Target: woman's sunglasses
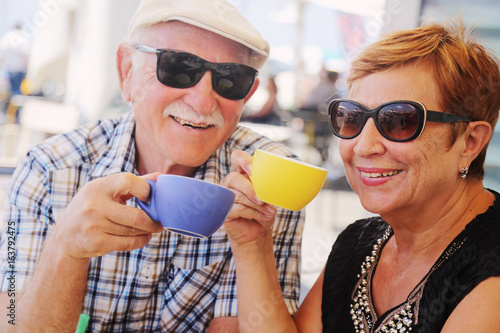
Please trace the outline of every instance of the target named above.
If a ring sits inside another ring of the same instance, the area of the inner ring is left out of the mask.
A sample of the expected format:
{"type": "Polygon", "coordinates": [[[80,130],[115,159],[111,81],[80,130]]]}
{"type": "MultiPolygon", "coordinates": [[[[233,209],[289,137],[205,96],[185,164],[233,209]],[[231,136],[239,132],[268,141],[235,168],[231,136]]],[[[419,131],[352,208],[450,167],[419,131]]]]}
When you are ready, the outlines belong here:
{"type": "Polygon", "coordinates": [[[374,109],[370,110],[358,103],[347,99],[335,99],[330,102],[328,109],[329,123],[333,134],[342,139],[352,139],[359,135],[368,119],[373,118],[376,126],[381,135],[386,139],[397,142],[406,142],[418,138],[423,131],[427,121],[443,123],[448,123],[462,121],[472,121],[472,119],[448,113],[426,110],[425,106],[419,102],[409,101],[394,101],[383,104],[374,109]]]}
{"type": "Polygon", "coordinates": [[[215,91],[222,97],[232,100],[240,100],[245,98],[249,93],[257,75],[258,71],[251,67],[245,65],[233,63],[213,63],[205,60],[195,55],[182,51],[162,49],[157,49],[143,45],[138,45],[134,47],[139,51],[157,54],[157,68],[156,72],[158,81],[167,86],[175,88],[188,88],[193,86],[198,83],[208,69],[212,74],[212,84],[215,91]]]}

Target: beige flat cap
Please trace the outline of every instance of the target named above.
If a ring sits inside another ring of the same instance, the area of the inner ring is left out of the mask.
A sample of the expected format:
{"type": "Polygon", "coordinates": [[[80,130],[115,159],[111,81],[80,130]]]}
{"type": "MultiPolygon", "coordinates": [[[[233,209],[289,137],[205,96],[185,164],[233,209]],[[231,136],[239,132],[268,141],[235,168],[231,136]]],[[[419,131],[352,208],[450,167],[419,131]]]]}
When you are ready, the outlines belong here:
{"type": "Polygon", "coordinates": [[[261,35],[242,15],[235,7],[225,0],[141,0],[139,5],[129,24],[128,32],[129,36],[139,29],[162,22],[177,20],[202,28],[244,45],[252,51],[251,65],[258,69],[262,66],[269,56],[269,44],[261,35]]]}

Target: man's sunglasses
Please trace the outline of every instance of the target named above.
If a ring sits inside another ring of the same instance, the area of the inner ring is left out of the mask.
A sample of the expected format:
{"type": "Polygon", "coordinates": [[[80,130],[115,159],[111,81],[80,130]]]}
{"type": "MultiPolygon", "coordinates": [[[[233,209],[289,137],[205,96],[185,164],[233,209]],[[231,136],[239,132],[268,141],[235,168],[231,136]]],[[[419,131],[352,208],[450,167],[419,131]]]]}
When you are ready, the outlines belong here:
{"type": "Polygon", "coordinates": [[[197,84],[207,70],[211,71],[213,89],[222,97],[232,100],[240,100],[245,98],[249,93],[258,74],[257,70],[251,67],[245,65],[233,63],[213,63],[205,60],[195,55],[182,51],[162,49],[157,49],[143,45],[138,45],[134,48],[142,52],[157,53],[157,67],[156,72],[158,81],[167,86],[175,88],[188,88],[197,84]]]}
{"type": "Polygon", "coordinates": [[[423,131],[427,121],[443,123],[448,123],[462,121],[472,121],[472,119],[448,113],[426,110],[425,106],[419,102],[409,101],[394,101],[383,104],[374,109],[370,110],[358,103],[347,99],[333,99],[328,106],[329,124],[333,134],[342,139],[352,139],[359,135],[368,119],[373,118],[376,126],[381,135],[386,139],[397,142],[406,142],[418,138],[423,131]]]}

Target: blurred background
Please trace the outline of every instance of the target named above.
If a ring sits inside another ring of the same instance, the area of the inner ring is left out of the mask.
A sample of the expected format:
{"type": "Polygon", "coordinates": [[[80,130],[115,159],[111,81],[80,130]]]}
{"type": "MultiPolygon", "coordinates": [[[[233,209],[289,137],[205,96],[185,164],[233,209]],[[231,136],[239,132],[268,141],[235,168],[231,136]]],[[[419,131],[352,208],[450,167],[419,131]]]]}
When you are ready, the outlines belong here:
{"type": "MultiPolygon", "coordinates": [[[[382,33],[415,27],[423,22],[440,21],[461,13],[465,22],[477,27],[477,39],[500,54],[500,3],[496,0],[336,0],[229,0],[258,28],[271,45],[270,59],[260,72],[261,85],[244,110],[241,123],[290,146],[303,160],[327,168],[330,174],[321,193],[306,209],[307,214],[303,248],[303,288],[305,293],[319,273],[338,233],[350,222],[368,215],[348,186],[336,148],[337,141],[329,132],[325,117],[326,105],[331,98],[346,96],[345,78],[351,61],[364,46],[378,39],[382,33]]],[[[115,66],[115,50],[125,36],[128,22],[140,0],[0,0],[0,214],[3,208],[8,184],[15,167],[31,146],[52,135],[73,129],[83,123],[128,112],[128,106],[120,97],[115,66]]],[[[487,161],[486,186],[500,190],[500,134],[496,133],[490,146],[487,161]]]]}

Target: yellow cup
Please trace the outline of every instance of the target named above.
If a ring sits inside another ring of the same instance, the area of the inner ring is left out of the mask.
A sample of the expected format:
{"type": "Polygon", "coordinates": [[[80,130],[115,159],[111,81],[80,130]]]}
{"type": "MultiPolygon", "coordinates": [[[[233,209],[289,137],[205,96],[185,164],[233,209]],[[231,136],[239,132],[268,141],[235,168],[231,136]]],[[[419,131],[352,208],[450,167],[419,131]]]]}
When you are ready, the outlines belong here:
{"type": "Polygon", "coordinates": [[[258,149],[254,152],[252,164],[251,175],[252,183],[258,199],[264,202],[287,209],[298,211],[302,209],[314,199],[321,189],[325,181],[327,174],[327,170],[316,166],[258,149]]]}

